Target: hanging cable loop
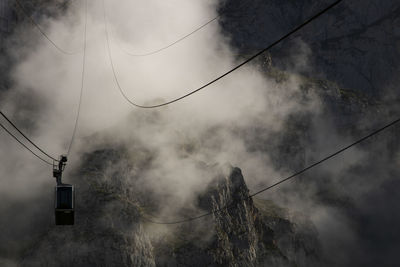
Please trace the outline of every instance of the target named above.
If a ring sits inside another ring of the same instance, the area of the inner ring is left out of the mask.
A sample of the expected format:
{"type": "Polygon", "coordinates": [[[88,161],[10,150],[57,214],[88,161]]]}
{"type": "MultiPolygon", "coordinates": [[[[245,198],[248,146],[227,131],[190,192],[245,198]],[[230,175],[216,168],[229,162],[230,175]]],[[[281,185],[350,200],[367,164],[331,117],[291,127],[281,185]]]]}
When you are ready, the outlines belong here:
{"type": "Polygon", "coordinates": [[[256,53],[252,56],[228,71],[209,82],[202,86],[188,93],[174,99],[159,104],[153,105],[143,105],[139,104],[127,97],[127,96],[119,82],[114,64],[110,46],[109,33],[107,21],[106,17],[105,4],[103,0],[103,14],[105,27],[105,31],[107,44],[107,49],[114,80],[118,89],[125,100],[131,105],[138,108],[149,109],[162,107],[177,102],[194,94],[204,89],[225,77],[253,60],[265,52],[269,50],[298,31],[327,12],[344,0],[338,0],[333,3],[305,21],[277,40],[263,49],[256,53]]]}

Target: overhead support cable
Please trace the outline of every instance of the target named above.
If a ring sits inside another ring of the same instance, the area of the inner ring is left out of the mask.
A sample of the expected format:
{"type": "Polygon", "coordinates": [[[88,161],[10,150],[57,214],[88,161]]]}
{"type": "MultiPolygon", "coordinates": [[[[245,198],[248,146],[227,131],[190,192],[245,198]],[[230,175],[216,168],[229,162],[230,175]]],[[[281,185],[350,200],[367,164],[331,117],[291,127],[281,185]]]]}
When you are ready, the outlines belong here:
{"type": "MultiPolygon", "coordinates": [[[[161,52],[173,46],[186,39],[194,34],[220,18],[223,12],[220,13],[220,14],[212,18],[203,24],[199,26],[190,32],[186,34],[174,41],[166,45],[156,49],[148,52],[138,53],[134,53],[130,52],[121,45],[117,38],[113,38],[118,47],[126,54],[133,57],[143,57],[153,55],[161,52]]],[[[113,33],[111,28],[110,33],[111,38],[113,34],[113,33]]],[[[106,13],[106,15],[106,20],[108,17],[106,13]]]]}
{"type": "Polygon", "coordinates": [[[60,52],[67,55],[73,55],[81,53],[83,51],[68,51],[62,48],[53,41],[46,33],[41,27],[28,13],[25,9],[24,7],[19,0],[14,0],[16,4],[22,12],[31,22],[46,39],[60,52]]]}
{"type": "Polygon", "coordinates": [[[37,145],[28,137],[8,118],[2,111],[0,111],[0,115],[4,117],[11,126],[15,129],[30,143],[37,149],[49,158],[53,160],[54,161],[58,162],[58,160],[54,157],[50,155],[43,150],[37,145]]]}
{"type": "MultiPolygon", "coordinates": [[[[142,53],[133,53],[124,48],[117,39],[118,38],[113,38],[117,44],[118,47],[126,54],[133,57],[143,57],[153,55],[161,52],[173,46],[189,37],[202,29],[213,22],[219,19],[220,15],[218,15],[190,32],[176,40],[166,45],[151,51],[146,52],[142,53]]],[[[106,20],[107,18],[107,13],[106,15],[106,20]]]]}
{"type": "MultiPolygon", "coordinates": [[[[67,155],[69,155],[76,135],[80,114],[84,84],[85,69],[86,55],[87,31],[87,0],[85,2],[85,14],[84,37],[83,54],[82,65],[82,69],[81,82],[79,99],[76,118],[75,121],[71,139],[67,151],[67,155]]],[[[8,123],[12,126],[30,143],[37,149],[42,153],[54,161],[52,163],[46,160],[41,157],[21,141],[11,132],[2,124],[0,124],[1,127],[25,148],[38,158],[47,164],[52,165],[56,162],[60,162],[58,160],[47,153],[37,145],[17,127],[1,110],[0,115],[6,119],[8,123]]]]}
{"type": "Polygon", "coordinates": [[[83,54],[82,63],[82,67],[81,82],[79,99],[76,118],[72,135],[69,146],[68,145],[67,156],[69,156],[76,134],[78,126],[82,101],[82,98],[84,87],[85,68],[86,64],[86,55],[87,35],[87,0],[85,2],[85,16],[84,35],[83,54]]]}
{"type": "Polygon", "coordinates": [[[297,172],[283,179],[281,179],[277,182],[254,193],[244,198],[239,199],[232,203],[230,203],[214,210],[197,216],[179,220],[173,221],[157,221],[150,219],[146,216],[142,216],[145,221],[155,224],[171,225],[189,222],[223,211],[231,208],[235,208],[235,204],[239,201],[245,201],[253,197],[271,189],[300,175],[338,155],[355,146],[370,138],[391,127],[400,122],[400,118],[395,120],[376,130],[352,143],[321,159],[297,172]]]}
{"type": "MultiPolygon", "coordinates": [[[[224,12],[221,12],[220,14],[212,18],[203,24],[194,29],[190,32],[186,34],[174,41],[166,45],[156,49],[148,52],[138,53],[133,53],[126,50],[128,49],[123,48],[117,38],[113,38],[115,41],[118,47],[126,54],[133,57],[143,57],[153,55],[161,52],[173,46],[186,39],[210,24],[218,20],[224,12]]],[[[111,28],[110,33],[110,35],[113,35],[112,30],[111,28]]],[[[108,17],[106,13],[106,15],[106,20],[108,17]]]]}
{"type": "Polygon", "coordinates": [[[27,146],[21,141],[11,132],[0,122],[0,127],[1,127],[12,137],[26,149],[39,159],[45,163],[49,165],[53,165],[54,164],[50,162],[40,156],[27,146]]]}
{"type": "Polygon", "coordinates": [[[336,1],[307,20],[298,26],[293,29],[288,33],[284,35],[274,42],[258,52],[235,67],[216,78],[202,86],[188,93],[176,98],[166,102],[160,104],[152,105],[143,105],[139,104],[132,100],[127,96],[119,83],[114,64],[111,51],[110,44],[108,27],[106,17],[105,5],[103,0],[103,5],[105,29],[107,44],[108,53],[115,82],[121,94],[126,101],[133,106],[146,109],[157,108],[164,106],[169,105],[176,102],[188,97],[202,90],[223,78],[246,64],[250,62],[262,54],[275,46],[307,25],[343,1],[344,0],[340,0],[336,1]]]}

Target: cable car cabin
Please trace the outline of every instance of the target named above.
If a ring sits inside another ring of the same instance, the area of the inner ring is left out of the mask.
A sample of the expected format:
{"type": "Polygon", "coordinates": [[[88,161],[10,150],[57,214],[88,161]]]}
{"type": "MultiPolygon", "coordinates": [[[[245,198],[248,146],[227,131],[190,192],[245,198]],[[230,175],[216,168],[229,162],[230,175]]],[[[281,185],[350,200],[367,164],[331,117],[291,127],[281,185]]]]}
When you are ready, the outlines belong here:
{"type": "Polygon", "coordinates": [[[74,186],[67,184],[60,184],[55,187],[55,221],[56,225],[74,225],[74,215],[75,195],[74,186]]]}

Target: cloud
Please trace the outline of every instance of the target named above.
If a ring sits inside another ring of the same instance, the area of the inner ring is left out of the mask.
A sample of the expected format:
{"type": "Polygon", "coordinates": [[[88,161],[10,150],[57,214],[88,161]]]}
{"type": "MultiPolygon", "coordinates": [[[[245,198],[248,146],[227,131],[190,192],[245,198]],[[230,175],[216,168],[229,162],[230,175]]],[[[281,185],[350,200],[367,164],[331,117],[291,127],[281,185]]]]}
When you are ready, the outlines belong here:
{"type": "MultiPolygon", "coordinates": [[[[195,207],[197,194],[201,193],[215,175],[212,166],[229,164],[240,167],[250,188],[255,190],[291,172],[293,168],[280,166],[291,154],[275,153],[287,147],[294,148],[284,142],[285,138],[296,137],[304,154],[304,164],[315,161],[353,138],[340,131],[330,119],[336,115],[327,112],[319,88],[314,84],[309,92],[303,89],[305,78],[294,73],[312,69],[309,59],[311,51],[303,40],[296,41],[299,47],[288,62],[292,74],[287,74],[282,81],[268,75],[255,63],[248,64],[198,93],[175,104],[155,110],[142,110],[131,106],[122,97],[115,84],[108,57],[102,6],[100,2],[89,2],[88,11],[86,62],[82,103],[77,134],[65,176],[66,181],[74,179],[74,172],[79,168],[83,154],[112,145],[126,148],[134,167],[136,162],[150,162],[146,168],[132,169],[121,182],[128,184],[131,179],[158,198],[160,203],[159,216],[178,213],[185,206],[195,207]],[[307,126],[308,133],[294,131],[289,127],[298,119],[307,126]]],[[[125,93],[131,100],[141,104],[170,100],[202,85],[229,70],[239,62],[217,22],[212,23],[197,33],[165,51],[146,57],[129,57],[121,48],[136,53],[144,53],[168,44],[217,15],[218,1],[117,1],[106,1],[112,55],[118,80],[125,93]]],[[[2,101],[2,110],[8,114],[39,144],[53,155],[65,153],[71,137],[77,111],[82,71],[82,54],[68,56],[60,54],[43,38],[35,37],[36,29],[26,28],[19,30],[14,38],[18,45],[9,48],[9,53],[14,55],[13,87],[2,101]],[[27,38],[33,46],[28,47],[23,43],[27,38]]],[[[359,190],[360,180],[350,181],[344,175],[358,178],[358,172],[350,172],[370,156],[362,149],[356,148],[322,166],[297,183],[290,183],[281,190],[262,195],[308,214],[316,225],[326,246],[338,248],[345,243],[354,246],[358,241],[346,212],[314,196],[330,185],[335,196],[352,194],[358,196],[372,189],[368,186],[359,190]],[[342,239],[332,233],[346,232],[342,239]],[[350,187],[343,189],[343,184],[350,187]]],[[[54,183],[49,167],[43,165],[1,132],[0,137],[5,153],[0,155],[0,190],[3,202],[10,203],[40,199],[44,204],[54,183]]],[[[44,18],[41,22],[48,35],[65,49],[78,50],[83,47],[83,2],[72,5],[64,15],[56,19],[44,18]]],[[[16,225],[12,215],[4,227],[29,232],[23,225],[16,225]]],[[[31,206],[22,209],[27,213],[31,206]]],[[[37,214],[28,214],[33,219],[37,214]]],[[[4,238],[11,239],[13,234],[4,238]]]]}
{"type": "MultiPolygon", "coordinates": [[[[84,89],[76,139],[70,157],[64,180],[69,182],[74,169],[79,166],[82,154],[92,151],[104,145],[104,140],[127,147],[138,142],[152,157],[150,167],[142,173],[138,181],[161,199],[165,205],[160,215],[173,212],[186,205],[195,205],[195,196],[203,190],[213,176],[205,166],[230,164],[241,167],[250,185],[258,183],[257,179],[275,176],[276,171],[267,154],[256,151],[250,151],[243,137],[248,129],[256,127],[266,136],[282,129],[285,118],[290,114],[315,107],[311,105],[305,108],[299,100],[300,88],[296,76],[290,77],[285,83],[277,83],[266,78],[256,64],[249,64],[193,96],[173,105],[153,111],[136,109],[125,102],[117,89],[112,75],[106,47],[105,29],[101,2],[89,2],[88,11],[86,64],[84,76],[84,89]],[[95,140],[87,141],[92,136],[107,136],[97,145],[95,140]]],[[[238,63],[217,23],[212,23],[196,34],[165,51],[148,57],[130,57],[118,48],[117,42],[126,49],[137,51],[152,50],[174,40],[216,14],[217,1],[189,1],[178,0],[173,2],[148,1],[145,5],[140,1],[106,2],[112,54],[119,83],[129,98],[139,103],[163,101],[179,96],[211,80],[229,70],[238,63]]],[[[2,102],[4,111],[12,117],[34,141],[51,154],[56,156],[66,152],[71,136],[77,111],[82,71],[82,54],[68,56],[61,54],[43,38],[35,36],[33,47],[25,47],[24,40],[38,34],[37,29],[23,28],[14,39],[20,44],[9,49],[14,56],[13,87],[2,102]]],[[[1,187],[8,203],[39,198],[48,199],[48,191],[54,184],[50,167],[44,166],[2,133],[2,141],[10,152],[2,156],[1,187]]],[[[76,3],[60,18],[44,18],[40,23],[50,38],[65,50],[76,51],[82,47],[84,17],[82,3],[76,3]]],[[[5,228],[13,228],[11,220],[5,228]]],[[[138,151],[130,150],[132,156],[138,151]]]]}

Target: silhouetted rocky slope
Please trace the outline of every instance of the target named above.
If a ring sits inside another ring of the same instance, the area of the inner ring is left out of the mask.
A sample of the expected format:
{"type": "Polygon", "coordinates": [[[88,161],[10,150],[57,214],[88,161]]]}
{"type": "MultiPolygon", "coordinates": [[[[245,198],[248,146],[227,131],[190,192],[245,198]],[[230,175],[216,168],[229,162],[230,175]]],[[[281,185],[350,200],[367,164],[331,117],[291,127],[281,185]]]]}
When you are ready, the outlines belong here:
{"type": "MultiPolygon", "coordinates": [[[[76,225],[72,227],[53,226],[40,240],[35,240],[32,247],[26,254],[22,262],[22,266],[310,266],[318,262],[320,249],[317,234],[313,229],[312,223],[299,220],[295,222],[288,219],[288,213],[271,202],[251,199],[240,169],[234,167],[229,176],[218,174],[206,191],[198,196],[198,205],[201,210],[211,210],[216,211],[213,216],[206,217],[196,221],[169,227],[168,233],[156,235],[150,233],[157,225],[149,223],[146,218],[156,209],[152,208],[146,210],[142,208],[150,203],[149,199],[142,201],[139,196],[147,193],[132,185],[128,187],[129,182],[134,183],[134,174],[126,175],[133,167],[125,153],[114,149],[93,152],[88,155],[81,171],[85,175],[76,180],[78,191],[76,225]],[[216,210],[227,205],[220,212],[216,210]],[[109,171],[112,165],[114,171],[109,171]]],[[[138,166],[144,162],[137,162],[138,166]]]]}
{"type": "Polygon", "coordinates": [[[126,194],[126,184],[123,174],[126,161],[122,160],[122,155],[114,150],[102,151],[98,151],[87,157],[85,165],[90,167],[81,169],[75,181],[77,190],[76,207],[76,216],[75,225],[70,227],[51,227],[40,240],[33,240],[33,247],[25,254],[21,266],[154,266],[154,257],[151,243],[140,222],[139,204],[123,201],[130,198],[126,194]],[[116,172],[107,176],[106,172],[111,163],[114,167],[116,172]]]}
{"type": "MultiPolygon", "coordinates": [[[[233,266],[287,265],[292,266],[321,266],[321,251],[316,230],[306,217],[278,207],[271,201],[258,199],[239,200],[248,195],[248,189],[238,169],[234,169],[231,175],[218,174],[206,192],[198,197],[198,206],[203,210],[215,209],[233,201],[235,209],[228,209],[192,223],[168,227],[168,233],[162,230],[160,235],[149,234],[156,226],[143,219],[146,214],[155,214],[163,206],[152,193],[141,189],[134,181],[151,159],[150,154],[132,159],[125,153],[123,148],[113,147],[88,154],[84,165],[76,173],[73,183],[77,185],[77,217],[75,227],[51,227],[45,230],[38,228],[42,238],[33,239],[21,262],[23,266],[233,266]]],[[[304,28],[299,36],[313,52],[308,52],[296,38],[279,46],[258,61],[267,78],[282,82],[289,78],[288,72],[300,72],[301,88],[306,100],[308,94],[317,95],[321,100],[323,108],[319,120],[333,120],[336,129],[344,136],[360,136],[382,122],[380,118],[390,118],[393,113],[388,111],[388,105],[382,105],[378,95],[395,80],[399,56],[399,10],[395,5],[396,1],[345,1],[339,7],[322,17],[319,21],[304,28]],[[298,52],[310,55],[309,69],[293,65],[293,56],[298,52]]],[[[329,1],[262,1],[226,0],[223,8],[227,11],[221,22],[224,29],[232,38],[232,46],[244,54],[250,53],[267,44],[326,5],[329,1]]],[[[315,117],[307,113],[293,115],[288,118],[282,131],[265,139],[260,132],[264,129],[258,125],[240,134],[247,140],[248,149],[268,153],[276,169],[297,170],[306,165],[308,156],[307,145],[315,143],[315,117]]],[[[315,175],[323,178],[311,180],[318,184],[316,198],[329,206],[341,207],[353,218],[364,215],[356,213],[354,201],[332,189],[327,177],[315,175]]],[[[377,140],[388,139],[384,144],[393,157],[399,146],[399,127],[390,130],[389,136],[377,136],[377,140]]],[[[370,166],[363,168],[354,168],[349,176],[362,177],[369,172],[374,173],[380,160],[387,160],[383,159],[366,159],[370,166]]],[[[198,214],[198,210],[182,210],[177,216],[198,214]]],[[[353,222],[357,227],[378,230],[365,225],[357,218],[353,222]]],[[[307,188],[311,183],[298,183],[298,191],[307,188]]],[[[364,211],[365,220],[370,220],[368,211],[364,211]]],[[[380,148],[381,156],[388,152],[380,148]]]]}
{"type": "MultiPolygon", "coordinates": [[[[342,88],[348,88],[374,96],[383,96],[385,91],[396,79],[399,66],[400,52],[399,48],[400,36],[400,9],[398,1],[386,1],[372,0],[370,1],[344,1],[312,23],[308,25],[292,37],[271,50],[273,60],[278,67],[308,73],[312,72],[314,77],[336,81],[342,88]],[[309,64],[302,65],[303,61],[302,55],[307,55],[309,59],[309,64]]],[[[225,0],[221,4],[222,18],[221,23],[225,33],[231,37],[232,46],[238,49],[240,53],[252,53],[268,45],[285,34],[292,29],[333,2],[328,0],[320,1],[303,0],[295,1],[233,0],[225,0]]]]}

